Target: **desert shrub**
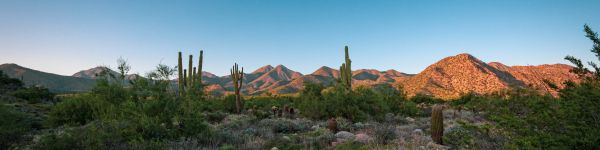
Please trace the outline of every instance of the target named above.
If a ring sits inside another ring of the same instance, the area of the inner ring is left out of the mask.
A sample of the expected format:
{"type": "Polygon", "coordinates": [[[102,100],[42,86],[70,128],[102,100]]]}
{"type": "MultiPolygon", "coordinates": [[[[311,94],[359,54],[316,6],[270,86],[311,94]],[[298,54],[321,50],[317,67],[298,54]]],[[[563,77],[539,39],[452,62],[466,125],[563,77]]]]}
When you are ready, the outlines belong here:
{"type": "MultiPolygon", "coordinates": [[[[235,113],[236,108],[235,105],[235,95],[231,94],[226,96],[221,100],[221,106],[223,109],[221,110],[225,110],[227,112],[231,113],[235,113]]],[[[246,105],[245,104],[245,101],[243,97],[241,99],[242,106],[246,105]]]]}
{"type": "Polygon", "coordinates": [[[416,103],[415,103],[411,101],[404,101],[400,103],[398,108],[397,113],[408,116],[415,116],[421,113],[421,109],[418,108],[416,103]]]}
{"type": "Polygon", "coordinates": [[[473,134],[471,131],[459,126],[448,129],[445,134],[444,132],[444,136],[443,138],[444,144],[448,145],[456,149],[473,149],[473,144],[474,146],[475,142],[473,134]]]}
{"type": "Polygon", "coordinates": [[[542,95],[533,90],[525,89],[514,89],[505,95],[471,96],[464,106],[470,110],[477,112],[486,112],[484,116],[489,120],[495,122],[495,124],[480,130],[484,134],[488,134],[492,132],[496,129],[501,129],[500,134],[511,138],[503,146],[507,148],[520,148],[543,149],[553,148],[562,149],[568,149],[572,148],[581,149],[596,149],[600,140],[600,122],[597,118],[597,114],[600,113],[600,100],[596,97],[600,97],[600,86],[593,83],[584,82],[584,83],[572,85],[560,91],[560,98],[557,99],[547,95],[542,95]]]}
{"type": "Polygon", "coordinates": [[[14,91],[22,88],[23,86],[23,84],[21,80],[13,78],[11,78],[5,74],[4,73],[4,72],[0,70],[0,94],[3,94],[10,91],[14,91]]]}
{"type": "Polygon", "coordinates": [[[67,124],[68,125],[83,125],[89,122],[99,118],[99,113],[104,112],[100,109],[106,109],[106,107],[110,107],[110,104],[100,101],[90,95],[84,94],[84,95],[72,97],[67,98],[52,108],[48,115],[47,124],[53,127],[55,127],[67,124]]]}
{"type": "Polygon", "coordinates": [[[114,104],[119,104],[128,100],[131,98],[131,93],[126,90],[123,86],[123,85],[116,83],[112,83],[107,80],[102,79],[98,79],[96,85],[92,90],[91,94],[95,97],[96,97],[100,100],[106,101],[111,103],[114,104]]]}
{"type": "Polygon", "coordinates": [[[298,99],[298,107],[301,111],[301,115],[307,117],[307,118],[318,119],[326,119],[330,116],[326,109],[327,107],[331,106],[327,100],[326,102],[322,95],[322,92],[324,88],[321,84],[307,83],[304,84],[304,88],[300,93],[300,95],[298,99]]]}
{"type": "Polygon", "coordinates": [[[364,121],[370,119],[383,120],[386,113],[405,113],[409,115],[415,114],[417,110],[411,103],[406,101],[406,97],[402,91],[390,86],[378,86],[374,88],[364,87],[359,87],[352,91],[349,91],[342,87],[336,86],[332,87],[326,92],[324,92],[324,86],[317,84],[305,83],[305,87],[297,100],[298,106],[303,113],[300,114],[308,118],[323,120],[332,117],[341,117],[349,119],[354,122],[359,121],[364,121]],[[404,106],[406,102],[409,106],[404,106]]]}
{"type": "Polygon", "coordinates": [[[303,141],[305,142],[304,145],[309,148],[316,149],[322,148],[330,146],[331,142],[332,142],[336,139],[334,133],[333,134],[330,130],[323,128],[319,128],[319,129],[312,131],[304,133],[302,137],[304,137],[303,141]]]}
{"type": "Polygon", "coordinates": [[[19,98],[27,100],[30,103],[37,103],[41,102],[45,100],[51,100],[54,98],[54,94],[50,92],[47,88],[41,87],[27,87],[29,88],[25,88],[19,89],[13,92],[11,92],[12,95],[19,98]]]}
{"type": "Polygon", "coordinates": [[[266,120],[261,120],[258,124],[259,126],[264,127],[270,128],[275,133],[295,133],[301,131],[306,130],[310,127],[300,125],[293,121],[288,119],[264,119],[266,120]]]}
{"type": "Polygon", "coordinates": [[[432,97],[432,96],[419,93],[409,99],[411,101],[418,104],[421,103],[429,104],[433,104],[444,103],[444,101],[440,99],[432,97]]]}
{"type": "Polygon", "coordinates": [[[208,121],[212,123],[217,123],[222,121],[222,120],[228,115],[219,111],[215,112],[210,112],[206,113],[207,122],[208,121]]]}
{"type": "Polygon", "coordinates": [[[28,132],[33,129],[33,125],[34,121],[30,115],[20,112],[16,110],[11,107],[5,106],[5,104],[0,102],[0,118],[2,118],[2,121],[0,121],[0,149],[8,149],[11,147],[17,146],[20,141],[21,143],[27,133],[28,132]]]}
{"type": "Polygon", "coordinates": [[[356,150],[368,150],[368,148],[363,146],[363,144],[358,142],[352,141],[348,142],[346,142],[338,145],[334,148],[337,150],[351,150],[349,149],[356,150]]]}
{"type": "Polygon", "coordinates": [[[237,148],[235,146],[227,144],[228,145],[225,145],[219,148],[219,150],[234,150],[237,148]]]}
{"type": "Polygon", "coordinates": [[[386,145],[384,144],[392,143],[392,139],[393,141],[396,137],[395,126],[392,125],[382,124],[376,126],[375,125],[373,138],[374,138],[376,143],[386,145]]]}

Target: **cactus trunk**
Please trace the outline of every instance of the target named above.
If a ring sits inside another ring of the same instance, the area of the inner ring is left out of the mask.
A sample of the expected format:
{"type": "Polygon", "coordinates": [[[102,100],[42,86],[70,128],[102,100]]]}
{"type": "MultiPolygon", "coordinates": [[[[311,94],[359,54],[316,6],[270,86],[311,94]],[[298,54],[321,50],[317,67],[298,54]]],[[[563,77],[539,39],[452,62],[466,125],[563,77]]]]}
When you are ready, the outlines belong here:
{"type": "Polygon", "coordinates": [[[189,55],[189,59],[188,62],[189,60],[188,73],[188,78],[186,84],[188,92],[189,91],[191,91],[193,79],[193,56],[191,55],[189,55]]]}
{"type": "MultiPolygon", "coordinates": [[[[187,71],[188,70],[184,69],[183,78],[183,83],[187,83],[188,82],[187,71]]],[[[186,91],[187,89],[187,84],[182,85],[184,86],[184,91],[188,92],[186,91]]]]}
{"type": "Polygon", "coordinates": [[[203,57],[203,52],[204,51],[200,50],[199,61],[197,73],[197,84],[201,90],[203,89],[202,86],[202,73],[203,57]]]}
{"type": "Polygon", "coordinates": [[[343,63],[340,67],[340,82],[346,89],[351,90],[352,88],[352,77],[351,62],[348,51],[348,46],[345,46],[345,63],[343,63]]]}
{"type": "Polygon", "coordinates": [[[240,113],[242,109],[241,101],[241,97],[240,93],[243,81],[243,66],[241,70],[242,71],[238,70],[238,65],[236,62],[231,70],[230,69],[231,74],[231,78],[233,82],[234,87],[235,97],[236,113],[240,113]]]}
{"type": "Polygon", "coordinates": [[[178,54],[178,92],[180,96],[183,95],[183,89],[184,91],[183,87],[184,83],[183,79],[183,75],[182,58],[182,54],[180,51],[178,54]]]}
{"type": "Polygon", "coordinates": [[[443,121],[443,115],[442,110],[443,112],[443,107],[440,105],[435,105],[432,107],[431,124],[431,137],[433,141],[439,144],[443,144],[443,143],[442,139],[444,130],[443,121]]]}

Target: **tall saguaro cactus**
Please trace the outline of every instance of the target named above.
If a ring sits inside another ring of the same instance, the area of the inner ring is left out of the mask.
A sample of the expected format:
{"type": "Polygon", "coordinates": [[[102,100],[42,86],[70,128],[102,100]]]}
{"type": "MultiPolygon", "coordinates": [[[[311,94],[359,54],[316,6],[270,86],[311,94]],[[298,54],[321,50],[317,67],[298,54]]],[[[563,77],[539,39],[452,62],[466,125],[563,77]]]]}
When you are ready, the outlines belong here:
{"type": "Polygon", "coordinates": [[[178,54],[178,91],[180,96],[182,96],[184,92],[184,78],[182,62],[182,54],[180,51],[178,54]]]}
{"type": "Polygon", "coordinates": [[[231,70],[230,69],[231,74],[231,78],[233,82],[234,87],[235,97],[236,113],[240,113],[242,109],[241,102],[241,98],[240,91],[242,86],[244,73],[243,72],[243,66],[241,70],[238,70],[238,65],[236,62],[231,70]]]}
{"type": "Polygon", "coordinates": [[[203,50],[200,50],[199,61],[199,63],[197,73],[197,82],[196,80],[199,89],[202,89],[202,73],[203,57],[203,50]]]}
{"type": "Polygon", "coordinates": [[[435,105],[432,107],[431,122],[431,137],[433,141],[439,144],[443,144],[443,143],[442,139],[444,130],[443,123],[443,112],[442,114],[443,107],[440,105],[435,105]]]}
{"type": "Polygon", "coordinates": [[[352,81],[352,77],[351,62],[348,51],[348,46],[345,46],[345,63],[343,63],[340,67],[340,81],[343,86],[350,90],[351,90],[352,86],[351,87],[352,81]]]}
{"type": "Polygon", "coordinates": [[[192,84],[194,80],[193,73],[193,55],[189,55],[189,59],[188,62],[189,60],[188,73],[188,79],[186,83],[187,89],[189,90],[191,89],[193,84],[192,84]]]}

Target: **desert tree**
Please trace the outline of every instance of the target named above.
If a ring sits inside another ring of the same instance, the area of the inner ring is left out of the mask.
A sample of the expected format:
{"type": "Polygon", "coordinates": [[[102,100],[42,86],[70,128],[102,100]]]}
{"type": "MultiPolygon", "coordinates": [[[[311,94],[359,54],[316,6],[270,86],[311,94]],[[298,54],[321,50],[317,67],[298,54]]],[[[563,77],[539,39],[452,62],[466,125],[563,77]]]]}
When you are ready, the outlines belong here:
{"type": "MultiPolygon", "coordinates": [[[[574,65],[575,65],[575,68],[571,69],[571,72],[577,74],[580,78],[588,80],[599,80],[600,78],[600,69],[597,64],[593,61],[589,61],[588,64],[593,70],[594,71],[591,71],[587,68],[584,65],[584,64],[581,59],[579,59],[569,55],[564,58],[569,61],[574,65]]],[[[597,33],[592,30],[586,23],[584,26],[584,32],[586,33],[586,37],[590,39],[593,43],[593,47],[590,51],[595,54],[599,61],[600,59],[600,40],[597,33]]]]}

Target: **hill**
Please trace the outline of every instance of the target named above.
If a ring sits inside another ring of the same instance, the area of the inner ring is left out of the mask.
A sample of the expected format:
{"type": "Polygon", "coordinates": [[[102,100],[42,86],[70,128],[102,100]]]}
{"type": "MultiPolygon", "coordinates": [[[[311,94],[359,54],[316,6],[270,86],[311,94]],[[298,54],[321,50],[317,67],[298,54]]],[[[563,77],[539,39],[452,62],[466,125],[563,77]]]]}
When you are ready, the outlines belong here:
{"type": "Polygon", "coordinates": [[[54,92],[71,92],[86,91],[91,89],[95,84],[95,80],[91,79],[81,78],[69,76],[65,76],[49,73],[39,71],[27,68],[14,64],[0,64],[0,70],[1,70],[10,77],[15,78],[22,79],[22,80],[26,86],[43,86],[49,89],[54,92]]]}

